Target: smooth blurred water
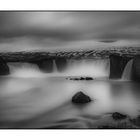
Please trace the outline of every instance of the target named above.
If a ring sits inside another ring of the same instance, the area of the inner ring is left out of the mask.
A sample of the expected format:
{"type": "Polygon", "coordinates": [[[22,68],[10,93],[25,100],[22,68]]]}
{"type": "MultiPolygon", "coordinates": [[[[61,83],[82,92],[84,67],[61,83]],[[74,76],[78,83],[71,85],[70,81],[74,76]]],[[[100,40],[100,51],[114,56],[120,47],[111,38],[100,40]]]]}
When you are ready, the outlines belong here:
{"type": "Polygon", "coordinates": [[[130,81],[115,81],[104,79],[106,80],[81,81],[74,81],[66,80],[66,77],[12,77],[9,76],[5,77],[1,77],[0,80],[0,128],[49,128],[53,127],[60,128],[93,128],[97,126],[106,123],[110,123],[114,121],[109,115],[110,113],[115,112],[119,112],[127,115],[131,118],[135,118],[139,114],[140,102],[140,88],[139,84],[134,83],[130,81]],[[83,92],[91,97],[93,101],[88,104],[80,106],[76,105],[71,102],[72,96],[79,91],[83,92]]]}
{"type": "Polygon", "coordinates": [[[85,60],[69,60],[67,67],[63,72],[59,73],[54,62],[54,71],[51,73],[44,73],[39,70],[38,66],[34,64],[24,63],[9,63],[10,71],[11,74],[7,76],[1,76],[0,79],[0,128],[100,128],[100,126],[105,126],[109,124],[117,125],[121,122],[114,121],[111,115],[114,112],[118,112],[123,114],[127,114],[128,118],[125,122],[126,129],[127,128],[126,124],[134,126],[127,120],[132,119],[139,115],[140,101],[140,88],[139,84],[133,82],[129,79],[131,72],[131,61],[127,64],[125,69],[123,73],[122,79],[118,80],[109,80],[109,60],[96,60],[89,59],[85,60]],[[81,105],[76,105],[71,102],[72,96],[80,91],[81,91],[90,96],[92,100],[89,104],[81,105]],[[90,76],[94,78],[94,80],[88,81],[80,81],[68,80],[69,78],[74,76],[90,76]]]}

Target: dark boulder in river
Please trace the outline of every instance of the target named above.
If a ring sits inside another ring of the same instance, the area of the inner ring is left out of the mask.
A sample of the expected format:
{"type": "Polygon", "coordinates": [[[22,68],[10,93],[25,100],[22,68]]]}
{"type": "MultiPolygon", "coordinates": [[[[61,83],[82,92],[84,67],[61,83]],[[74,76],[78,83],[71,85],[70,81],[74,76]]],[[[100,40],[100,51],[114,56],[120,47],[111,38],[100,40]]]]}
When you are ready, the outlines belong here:
{"type": "Polygon", "coordinates": [[[127,116],[123,114],[116,112],[115,111],[112,115],[112,118],[115,120],[121,120],[126,119],[127,116]]]}
{"type": "Polygon", "coordinates": [[[81,92],[77,92],[72,98],[72,102],[74,103],[81,104],[89,103],[91,100],[91,98],[83,93],[84,92],[79,91],[81,92]]]}
{"type": "Polygon", "coordinates": [[[10,72],[9,68],[7,64],[1,56],[0,59],[0,75],[8,75],[10,72]]]}
{"type": "Polygon", "coordinates": [[[122,74],[126,65],[130,59],[129,57],[123,57],[115,54],[111,54],[113,55],[110,55],[109,59],[110,57],[110,76],[108,76],[112,79],[116,78],[117,79],[122,77],[122,74]]]}

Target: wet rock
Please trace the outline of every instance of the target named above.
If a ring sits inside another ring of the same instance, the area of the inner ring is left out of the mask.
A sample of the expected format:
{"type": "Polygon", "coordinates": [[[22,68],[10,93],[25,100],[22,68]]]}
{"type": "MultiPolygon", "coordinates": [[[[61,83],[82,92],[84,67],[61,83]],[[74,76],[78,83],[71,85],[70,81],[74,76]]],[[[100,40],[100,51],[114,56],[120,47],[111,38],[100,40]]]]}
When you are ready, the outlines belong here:
{"type": "Polygon", "coordinates": [[[80,77],[78,78],[71,78],[68,80],[95,80],[91,77],[80,77]]]}
{"type": "Polygon", "coordinates": [[[79,78],[79,80],[86,80],[84,79],[86,78],[83,77],[79,78]]]}
{"type": "Polygon", "coordinates": [[[78,78],[72,78],[74,79],[70,79],[73,80],[81,80],[78,78]]]}
{"type": "Polygon", "coordinates": [[[91,77],[87,77],[84,79],[89,80],[93,80],[93,78],[91,77]]]}
{"type": "Polygon", "coordinates": [[[7,64],[1,56],[0,59],[0,75],[8,75],[10,72],[9,68],[7,64]]]}
{"type": "Polygon", "coordinates": [[[119,120],[126,119],[128,117],[126,115],[116,112],[115,111],[112,115],[112,118],[115,120],[119,120]]]}
{"type": "Polygon", "coordinates": [[[135,81],[140,82],[140,55],[137,56],[136,55],[133,61],[132,70],[132,80],[135,81]]]}
{"type": "Polygon", "coordinates": [[[54,72],[53,71],[53,59],[45,59],[36,63],[38,64],[38,65],[41,71],[48,73],[54,72]]]}
{"type": "Polygon", "coordinates": [[[91,98],[83,93],[84,92],[79,91],[81,92],[77,92],[72,98],[72,102],[75,103],[80,104],[89,103],[91,100],[91,98]]]}
{"type": "Polygon", "coordinates": [[[139,126],[140,126],[140,116],[137,117],[133,119],[130,119],[130,120],[134,125],[139,126]]]}
{"type": "Polygon", "coordinates": [[[123,72],[126,65],[130,59],[131,58],[125,57],[124,57],[114,54],[113,54],[109,56],[110,60],[110,76],[108,76],[112,79],[116,79],[121,78],[123,72]]]}
{"type": "Polygon", "coordinates": [[[67,66],[67,62],[65,58],[57,58],[55,61],[57,68],[58,71],[61,72],[65,70],[67,66]]]}

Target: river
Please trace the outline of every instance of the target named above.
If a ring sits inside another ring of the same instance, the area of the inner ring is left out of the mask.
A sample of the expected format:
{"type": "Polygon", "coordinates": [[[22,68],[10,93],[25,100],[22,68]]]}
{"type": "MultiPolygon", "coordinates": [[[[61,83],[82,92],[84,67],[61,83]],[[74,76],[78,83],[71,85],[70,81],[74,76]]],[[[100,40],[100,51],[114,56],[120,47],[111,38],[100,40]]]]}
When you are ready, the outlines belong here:
{"type": "Polygon", "coordinates": [[[26,64],[17,63],[9,64],[10,68],[11,74],[7,76],[0,76],[0,128],[67,128],[139,128],[140,124],[140,119],[136,122],[131,120],[137,118],[140,114],[140,87],[138,83],[133,82],[128,78],[130,77],[132,61],[128,63],[125,69],[121,79],[112,80],[108,78],[109,76],[109,65],[108,60],[99,60],[95,61],[91,60],[75,60],[77,61],[72,60],[68,62],[68,66],[65,72],[59,73],[55,65],[54,72],[52,73],[44,73],[39,70],[37,66],[26,63],[26,64]],[[82,105],[76,105],[71,102],[73,95],[80,91],[91,97],[92,101],[90,103],[82,105]],[[94,78],[94,80],[87,81],[85,80],[81,81],[69,80],[68,77],[73,77],[75,76],[90,76],[94,78]],[[114,120],[112,116],[113,112],[118,112],[127,116],[125,119],[119,120],[114,120]]]}
{"type": "MultiPolygon", "coordinates": [[[[127,115],[129,119],[134,118],[139,115],[140,101],[140,93],[139,95],[140,88],[139,84],[134,83],[129,81],[115,80],[98,80],[98,79],[90,81],[74,81],[66,80],[66,77],[30,77],[26,78],[20,77],[2,77],[0,83],[0,118],[0,127],[3,128],[98,128],[105,125],[118,125],[119,121],[114,121],[112,117],[111,118],[111,113],[115,112],[119,112],[127,115]],[[76,105],[71,102],[72,97],[77,91],[81,91],[92,98],[92,102],[88,104],[80,106],[76,105]]],[[[127,118],[125,121],[130,125],[130,123],[127,118]]]]}

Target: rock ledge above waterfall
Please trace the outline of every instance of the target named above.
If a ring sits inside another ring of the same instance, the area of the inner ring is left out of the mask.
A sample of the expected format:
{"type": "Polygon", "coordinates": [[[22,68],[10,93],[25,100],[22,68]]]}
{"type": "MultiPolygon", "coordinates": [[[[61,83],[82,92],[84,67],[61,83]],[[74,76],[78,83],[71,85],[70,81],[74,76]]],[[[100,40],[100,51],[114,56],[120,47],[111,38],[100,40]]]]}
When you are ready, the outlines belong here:
{"type": "Polygon", "coordinates": [[[136,47],[123,47],[119,48],[120,47],[116,48],[107,48],[103,49],[103,48],[89,50],[71,51],[67,51],[51,52],[41,51],[25,52],[26,51],[18,52],[1,52],[0,55],[5,61],[10,62],[33,62],[40,61],[46,59],[55,59],[59,58],[72,59],[91,58],[108,58],[111,54],[115,54],[121,56],[133,57],[134,56],[140,54],[140,48],[136,47]]]}

